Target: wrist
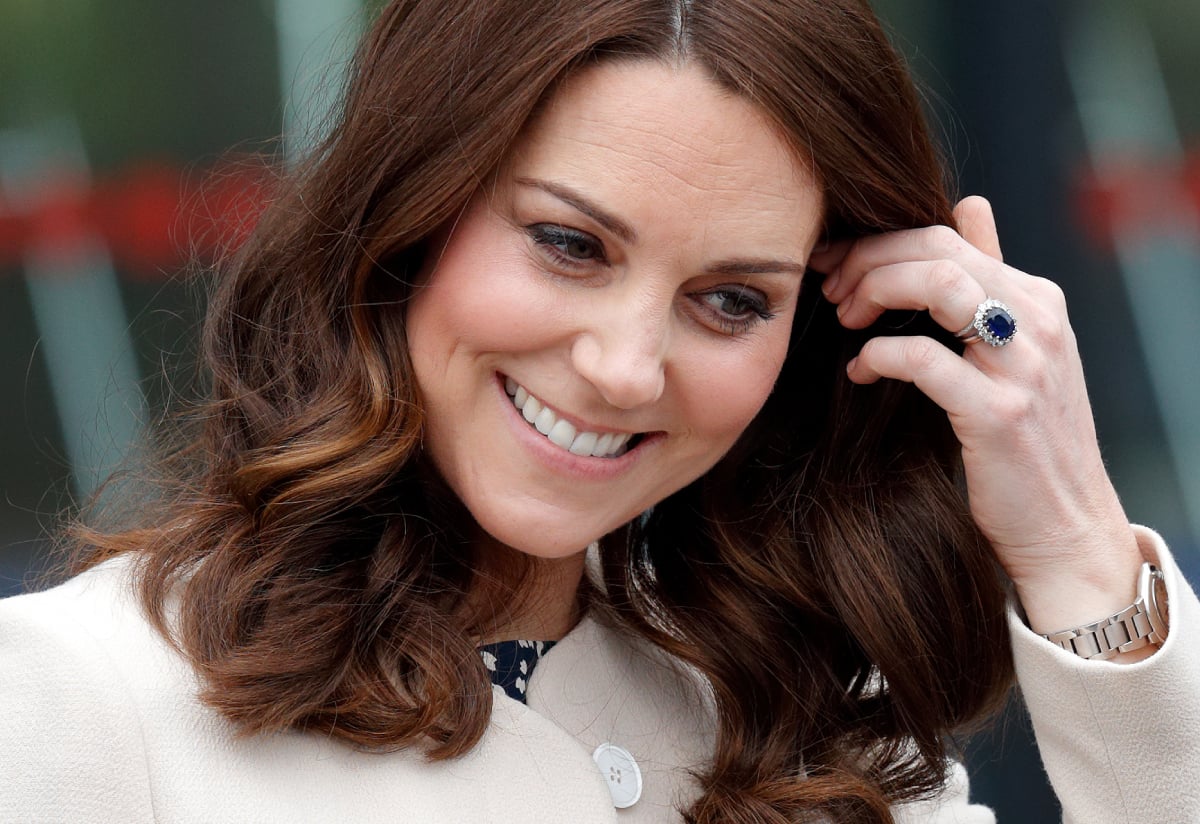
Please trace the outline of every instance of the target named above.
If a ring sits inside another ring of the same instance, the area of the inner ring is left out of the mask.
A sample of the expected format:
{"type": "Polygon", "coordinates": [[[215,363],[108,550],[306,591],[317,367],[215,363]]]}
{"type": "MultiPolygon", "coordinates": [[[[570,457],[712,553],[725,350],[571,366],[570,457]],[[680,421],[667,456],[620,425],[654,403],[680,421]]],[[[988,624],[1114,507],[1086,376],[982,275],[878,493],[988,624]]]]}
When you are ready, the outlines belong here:
{"type": "Polygon", "coordinates": [[[1097,621],[1129,606],[1135,600],[1141,568],[1146,559],[1131,528],[1127,527],[1090,547],[1075,547],[1069,556],[1058,552],[1055,562],[1043,564],[1034,572],[1012,579],[1017,595],[1031,628],[1040,634],[1047,634],[1097,621]]]}
{"type": "Polygon", "coordinates": [[[1167,597],[1163,573],[1148,561],[1140,568],[1136,598],[1132,604],[1097,621],[1042,636],[1068,652],[1088,660],[1107,660],[1123,663],[1130,663],[1148,657],[1165,641],[1168,630],[1167,597]]]}

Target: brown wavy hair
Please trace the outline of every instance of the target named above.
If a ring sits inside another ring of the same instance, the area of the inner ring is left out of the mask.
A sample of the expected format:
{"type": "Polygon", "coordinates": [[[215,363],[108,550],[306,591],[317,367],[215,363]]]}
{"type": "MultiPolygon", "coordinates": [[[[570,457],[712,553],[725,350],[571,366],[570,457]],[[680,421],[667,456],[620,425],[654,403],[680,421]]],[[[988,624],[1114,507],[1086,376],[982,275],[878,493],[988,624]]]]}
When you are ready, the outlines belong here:
{"type": "MultiPolygon", "coordinates": [[[[317,152],[281,179],[251,241],[223,264],[208,309],[201,354],[208,385],[181,445],[164,462],[164,494],[155,509],[142,502],[133,528],[78,528],[88,566],[119,553],[135,553],[147,610],[204,678],[203,699],[248,734],[290,728],[314,730],[369,747],[425,747],[434,760],[459,756],[481,739],[492,707],[488,678],[471,641],[495,614],[476,608],[479,592],[518,591],[528,568],[485,568],[470,550],[472,520],[422,458],[422,408],[406,351],[404,306],[434,238],[503,162],[534,113],[574,69],[597,61],[646,58],[702,64],[721,86],[759,106],[812,169],[824,190],[826,240],[953,222],[947,187],[909,75],[865,2],[838,0],[396,0],[385,8],[357,53],[339,117],[317,152]],[[167,593],[179,594],[177,621],[166,616],[167,593]]],[[[865,333],[843,330],[809,273],[786,362],[773,395],[738,444],[713,470],[601,542],[604,595],[593,595],[592,610],[695,667],[713,685],[718,725],[713,763],[697,766],[702,794],[684,815],[689,822],[891,821],[890,804],[935,793],[945,780],[950,733],[992,709],[1011,681],[1002,585],[988,547],[969,517],[961,490],[959,450],[945,415],[909,384],[851,385],[843,368],[870,335],[921,333],[954,343],[923,314],[888,314],[865,333]]]]}

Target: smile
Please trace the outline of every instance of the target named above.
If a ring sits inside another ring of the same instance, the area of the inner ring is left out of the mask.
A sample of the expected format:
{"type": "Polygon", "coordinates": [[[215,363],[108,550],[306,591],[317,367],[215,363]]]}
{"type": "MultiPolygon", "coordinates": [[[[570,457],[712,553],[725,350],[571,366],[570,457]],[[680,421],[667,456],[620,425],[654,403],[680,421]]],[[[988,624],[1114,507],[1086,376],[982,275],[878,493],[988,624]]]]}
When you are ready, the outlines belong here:
{"type": "Polygon", "coordinates": [[[573,424],[561,417],[509,377],[505,377],[505,390],[513,404],[528,423],[554,445],[577,456],[589,456],[603,458],[615,458],[621,456],[636,444],[639,433],[613,432],[601,433],[577,429],[573,424]]]}

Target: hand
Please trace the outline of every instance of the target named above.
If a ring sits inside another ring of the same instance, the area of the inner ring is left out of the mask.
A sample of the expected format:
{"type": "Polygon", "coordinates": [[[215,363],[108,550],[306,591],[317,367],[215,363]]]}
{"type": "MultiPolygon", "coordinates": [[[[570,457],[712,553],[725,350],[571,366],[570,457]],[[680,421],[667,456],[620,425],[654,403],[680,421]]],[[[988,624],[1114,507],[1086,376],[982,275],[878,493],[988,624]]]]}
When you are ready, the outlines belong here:
{"type": "Polygon", "coordinates": [[[865,385],[884,377],[912,382],[946,412],[961,445],[971,512],[1013,581],[1034,629],[1047,633],[1101,618],[1131,603],[1142,555],[1101,459],[1079,356],[1060,287],[1004,264],[989,203],[974,196],[959,203],[954,214],[962,233],[939,226],[868,237],[815,254],[809,265],[827,275],[823,288],[847,329],[865,329],[887,309],[927,310],[936,323],[954,333],[968,325],[979,303],[992,296],[1010,306],[1017,321],[1017,334],[1007,346],[997,349],[981,341],[967,346],[961,355],[928,337],[877,337],[869,341],[847,368],[851,380],[865,385]]]}

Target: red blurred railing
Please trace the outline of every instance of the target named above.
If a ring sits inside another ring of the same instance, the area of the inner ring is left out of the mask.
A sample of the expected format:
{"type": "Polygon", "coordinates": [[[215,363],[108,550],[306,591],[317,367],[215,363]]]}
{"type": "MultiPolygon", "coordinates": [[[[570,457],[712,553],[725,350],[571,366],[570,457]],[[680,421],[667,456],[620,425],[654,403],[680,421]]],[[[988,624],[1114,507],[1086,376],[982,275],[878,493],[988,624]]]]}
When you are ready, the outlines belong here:
{"type": "MultiPolygon", "coordinates": [[[[28,201],[35,206],[20,210],[0,200],[0,267],[18,264],[26,248],[36,240],[39,247],[59,249],[70,255],[85,238],[102,237],[120,272],[127,277],[152,280],[171,275],[189,259],[207,260],[240,244],[252,229],[265,203],[272,172],[263,160],[252,158],[208,172],[197,183],[169,165],[144,162],[91,187],[68,174],[50,175],[28,201]]],[[[1142,156],[1111,160],[1102,171],[1086,171],[1079,176],[1074,191],[1075,214],[1087,237],[1099,248],[1109,250],[1115,226],[1153,226],[1156,221],[1169,221],[1181,195],[1200,209],[1200,150],[1193,150],[1182,170],[1142,156]]]]}
{"type": "Polygon", "coordinates": [[[68,173],[47,175],[34,192],[26,193],[21,208],[0,199],[0,268],[19,264],[27,248],[36,244],[40,250],[61,250],[64,256],[73,255],[81,245],[100,236],[123,276],[155,280],[172,274],[189,259],[208,259],[243,242],[252,229],[266,201],[271,171],[262,161],[251,159],[204,174],[197,183],[171,166],[150,162],[139,164],[114,177],[90,185],[68,173]]]}

